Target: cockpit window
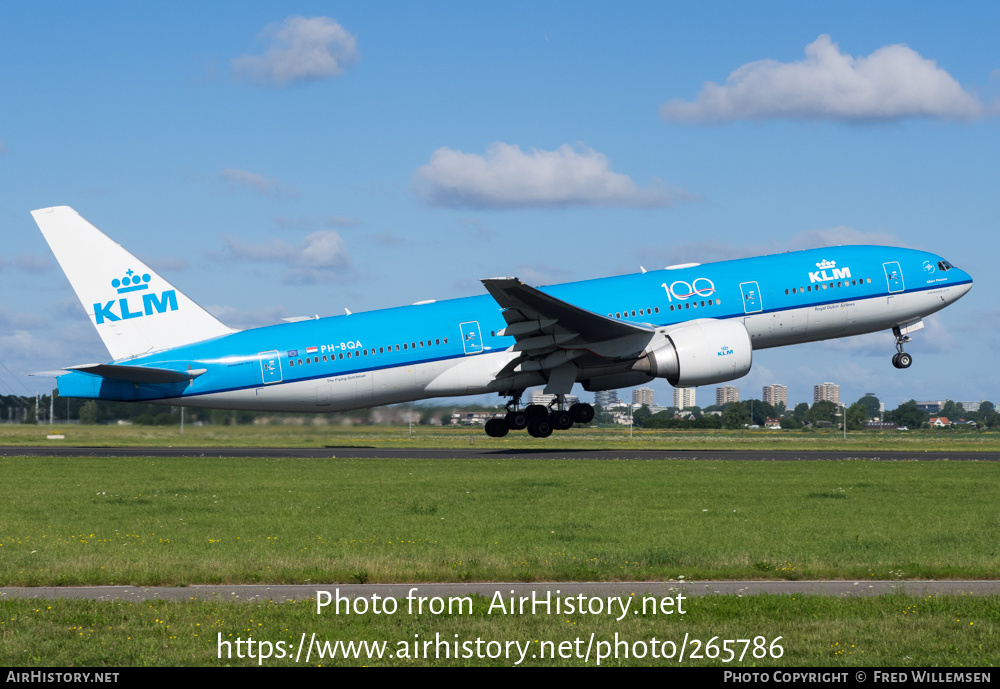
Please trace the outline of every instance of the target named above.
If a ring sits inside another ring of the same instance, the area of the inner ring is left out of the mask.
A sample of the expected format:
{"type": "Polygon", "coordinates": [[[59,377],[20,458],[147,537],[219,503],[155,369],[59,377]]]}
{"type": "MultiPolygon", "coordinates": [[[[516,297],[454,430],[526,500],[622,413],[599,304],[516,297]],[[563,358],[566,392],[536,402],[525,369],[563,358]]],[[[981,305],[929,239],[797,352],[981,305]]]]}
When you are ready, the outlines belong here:
{"type": "Polygon", "coordinates": [[[953,266],[948,262],[943,260],[939,261],[937,265],[940,270],[945,271],[951,270],[953,266]]]}

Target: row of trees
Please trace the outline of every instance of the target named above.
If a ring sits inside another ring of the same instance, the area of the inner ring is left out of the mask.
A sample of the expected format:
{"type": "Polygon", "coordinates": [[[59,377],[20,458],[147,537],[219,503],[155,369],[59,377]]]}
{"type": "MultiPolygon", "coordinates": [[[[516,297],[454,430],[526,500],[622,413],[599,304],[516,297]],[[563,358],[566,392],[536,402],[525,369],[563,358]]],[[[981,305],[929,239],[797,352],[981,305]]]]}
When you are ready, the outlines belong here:
{"type": "MultiPolygon", "coordinates": [[[[692,413],[689,418],[675,418],[679,409],[672,407],[655,414],[645,405],[633,413],[633,424],[646,428],[703,429],[719,428],[736,429],[754,425],[763,427],[768,419],[778,418],[782,428],[791,429],[841,424],[841,407],[832,402],[822,401],[813,404],[801,403],[787,411],[782,404],[777,407],[760,400],[752,399],[702,408],[694,407],[686,409],[692,413]],[[721,415],[707,413],[720,411],[721,415]]],[[[938,415],[948,417],[952,422],[962,419],[975,422],[981,428],[1000,428],[1000,415],[991,402],[984,402],[978,411],[966,412],[955,402],[949,400],[938,415]]],[[[862,430],[870,419],[880,418],[880,402],[876,397],[868,395],[846,407],[846,421],[848,430],[862,430]]],[[[919,409],[915,401],[911,400],[882,415],[882,420],[913,429],[926,425],[932,415],[919,409]]],[[[613,418],[598,407],[599,412],[595,420],[599,423],[613,423],[613,418]]]]}
{"type": "MultiPolygon", "coordinates": [[[[832,402],[822,401],[812,405],[802,403],[787,411],[782,404],[776,407],[760,400],[752,399],[723,405],[689,408],[691,417],[683,419],[674,418],[679,409],[672,407],[655,414],[645,405],[633,413],[633,424],[647,428],[684,429],[741,428],[754,425],[763,427],[769,418],[779,418],[782,428],[792,429],[840,424],[840,408],[832,402]]],[[[54,390],[52,394],[38,397],[0,396],[0,422],[48,423],[50,414],[54,423],[77,419],[86,425],[124,420],[141,425],[174,425],[180,423],[181,409],[156,405],[63,398],[54,390]]],[[[397,405],[389,408],[363,409],[331,415],[337,419],[359,424],[395,423],[411,421],[415,424],[449,424],[452,412],[458,409],[465,411],[491,411],[479,405],[397,405]]],[[[216,425],[249,424],[262,417],[279,420],[288,414],[224,410],[186,409],[185,420],[189,423],[210,423],[216,425]]],[[[1000,415],[992,403],[985,401],[977,412],[966,412],[955,402],[949,400],[938,415],[947,417],[952,422],[962,419],[975,422],[981,428],[1000,428],[1000,415]]],[[[869,419],[879,417],[880,402],[875,396],[864,396],[846,408],[847,430],[862,430],[869,419]]],[[[882,415],[883,420],[913,429],[926,425],[931,415],[917,408],[916,402],[911,400],[882,415]]],[[[614,415],[598,406],[594,421],[596,425],[614,425],[614,415]]]]}

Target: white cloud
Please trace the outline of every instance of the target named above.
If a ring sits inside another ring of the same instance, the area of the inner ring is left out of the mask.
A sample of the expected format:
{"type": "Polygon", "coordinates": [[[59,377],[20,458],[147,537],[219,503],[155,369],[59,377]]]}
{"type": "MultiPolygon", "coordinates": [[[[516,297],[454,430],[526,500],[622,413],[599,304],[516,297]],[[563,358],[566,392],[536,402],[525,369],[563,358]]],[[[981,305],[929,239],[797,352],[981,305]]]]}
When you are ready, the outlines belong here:
{"type": "Polygon", "coordinates": [[[647,208],[672,206],[676,200],[690,200],[690,195],[682,190],[672,189],[655,178],[649,187],[641,188],[626,175],[611,172],[608,158],[592,149],[565,145],[554,151],[534,149],[526,153],[517,146],[496,141],[488,147],[485,156],[458,151],[443,147],[433,152],[429,163],[418,168],[413,175],[414,186],[428,204],[459,208],[503,208],[589,206],[623,206],[647,208]]]}
{"type": "Polygon", "coordinates": [[[254,83],[282,86],[301,81],[314,81],[326,79],[340,74],[345,68],[359,62],[356,37],[348,32],[336,21],[327,17],[306,18],[299,16],[293,16],[286,19],[282,25],[270,24],[261,35],[270,40],[271,45],[265,54],[257,56],[243,55],[232,60],[232,66],[237,78],[254,83]]]}
{"type": "Polygon", "coordinates": [[[245,244],[232,237],[223,236],[230,256],[236,259],[255,262],[271,262],[284,264],[289,266],[283,280],[290,284],[310,284],[330,282],[339,279],[351,270],[351,263],[343,240],[337,232],[330,230],[322,230],[310,234],[297,244],[274,238],[263,244],[245,244]]]}
{"type": "Polygon", "coordinates": [[[925,117],[941,119],[968,119],[986,115],[987,111],[977,97],[967,91],[948,73],[904,44],[883,46],[867,57],[854,57],[842,53],[828,35],[822,35],[805,48],[806,60],[792,63],[764,60],[748,63],[730,74],[724,86],[707,81],[693,103],[676,98],[661,106],[661,116],[668,121],[706,123],[748,119],[789,118],[796,119],[829,119],[847,121],[893,120],[912,117],[925,117]]]}
{"type": "Polygon", "coordinates": [[[220,175],[221,179],[232,188],[243,187],[259,195],[282,199],[298,198],[299,194],[297,190],[284,184],[276,179],[268,179],[258,174],[234,168],[224,168],[220,175]]]}

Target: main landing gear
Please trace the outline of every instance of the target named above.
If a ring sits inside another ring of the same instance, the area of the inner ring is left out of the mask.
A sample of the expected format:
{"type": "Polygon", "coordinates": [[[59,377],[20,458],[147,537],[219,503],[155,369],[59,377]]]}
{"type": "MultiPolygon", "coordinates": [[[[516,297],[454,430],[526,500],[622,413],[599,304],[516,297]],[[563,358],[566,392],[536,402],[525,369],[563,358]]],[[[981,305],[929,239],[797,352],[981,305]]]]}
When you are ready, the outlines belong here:
{"type": "Polygon", "coordinates": [[[504,417],[497,417],[486,421],[485,430],[490,437],[503,437],[511,430],[527,430],[532,437],[542,438],[550,436],[554,430],[567,430],[575,423],[588,423],[593,420],[595,413],[591,404],[577,403],[563,410],[563,400],[561,395],[553,404],[557,405],[555,409],[550,410],[543,405],[533,404],[521,409],[518,397],[513,398],[506,406],[508,411],[504,417]]]}
{"type": "Polygon", "coordinates": [[[903,344],[910,342],[912,338],[901,334],[899,326],[894,326],[892,329],[896,339],[895,344],[897,352],[892,358],[892,365],[898,369],[907,369],[912,363],[912,356],[903,351],[903,344]]]}

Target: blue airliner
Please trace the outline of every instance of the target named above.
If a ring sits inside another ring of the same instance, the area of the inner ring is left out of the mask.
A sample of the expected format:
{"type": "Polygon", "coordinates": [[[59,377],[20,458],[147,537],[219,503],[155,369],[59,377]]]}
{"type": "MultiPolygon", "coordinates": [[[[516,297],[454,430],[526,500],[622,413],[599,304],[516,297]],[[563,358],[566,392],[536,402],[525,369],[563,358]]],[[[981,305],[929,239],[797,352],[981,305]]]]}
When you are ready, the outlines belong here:
{"type": "Polygon", "coordinates": [[[907,369],[913,360],[902,348],[926,317],[957,300],[972,288],[972,277],[935,254],[908,249],[876,246],[841,246],[706,264],[687,264],[633,274],[541,287],[528,286],[513,276],[484,279],[486,295],[286,323],[242,331],[227,327],[68,206],[35,210],[32,214],[114,360],[110,363],[77,364],[59,372],[58,387],[61,396],[211,408],[297,412],[332,412],[438,397],[494,393],[509,399],[507,411],[486,423],[486,432],[495,438],[525,428],[536,438],[592,420],[595,411],[589,403],[565,407],[564,398],[578,382],[589,392],[628,387],[663,378],[675,387],[688,387],[732,381],[749,373],[754,350],[892,329],[897,341],[893,366],[907,369]],[[556,399],[549,407],[519,404],[525,389],[540,385],[556,399]]]}

